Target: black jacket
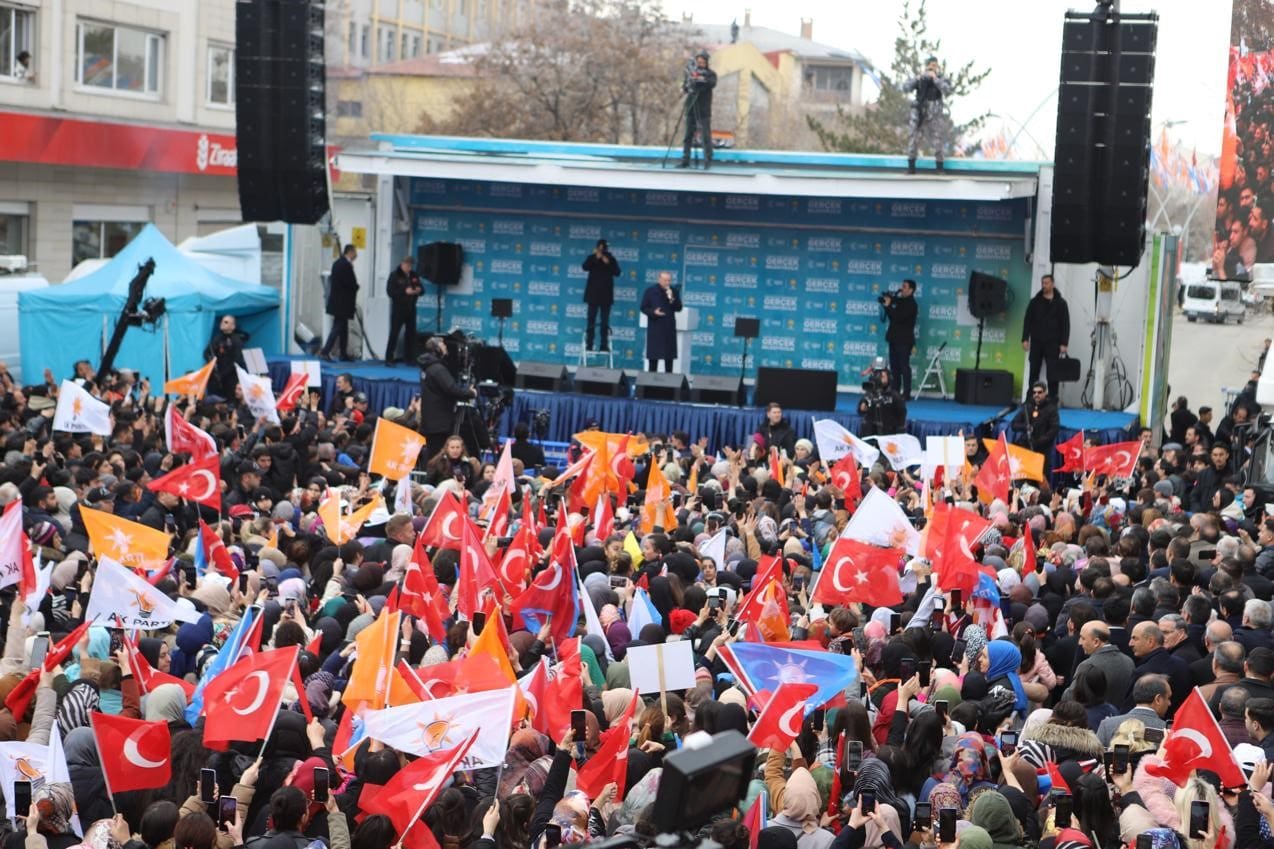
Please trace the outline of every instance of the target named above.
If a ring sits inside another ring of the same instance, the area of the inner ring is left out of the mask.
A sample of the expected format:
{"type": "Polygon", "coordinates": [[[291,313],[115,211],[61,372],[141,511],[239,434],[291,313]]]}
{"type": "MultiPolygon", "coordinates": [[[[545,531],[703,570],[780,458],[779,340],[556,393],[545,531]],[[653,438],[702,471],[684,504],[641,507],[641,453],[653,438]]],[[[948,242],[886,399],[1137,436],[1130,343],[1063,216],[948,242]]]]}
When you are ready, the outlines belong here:
{"type": "Polygon", "coordinates": [[[1056,404],[1050,399],[1046,398],[1042,403],[1037,404],[1033,399],[1026,402],[1012,421],[1011,428],[1018,437],[1014,440],[1017,444],[1039,453],[1047,454],[1053,447],[1060,429],[1059,413],[1056,404]]]}
{"type": "Polygon", "coordinates": [[[1054,346],[1068,344],[1070,326],[1068,306],[1062,296],[1055,291],[1053,297],[1049,299],[1044,298],[1042,292],[1036,294],[1029,302],[1023,322],[1022,341],[1029,341],[1034,345],[1054,346]]]}
{"type": "MultiPolygon", "coordinates": [[[[469,389],[455,381],[447,367],[436,355],[427,352],[419,358],[422,373],[421,384],[421,432],[428,434],[451,430],[454,423],[456,401],[470,398],[469,389]]],[[[442,446],[430,446],[427,450],[432,454],[442,446]]]]}
{"type": "Polygon", "coordinates": [[[781,418],[777,424],[771,425],[767,418],[762,423],[758,431],[764,441],[763,447],[767,453],[772,446],[786,452],[789,458],[794,457],[796,437],[795,432],[785,418],[781,418]]]}
{"type": "Polygon", "coordinates": [[[588,274],[583,299],[585,303],[603,306],[612,306],[614,299],[614,280],[622,273],[618,262],[609,251],[603,251],[604,262],[593,252],[583,261],[582,267],[588,274]]]}
{"type": "Polygon", "coordinates": [[[326,313],[336,318],[350,319],[354,316],[357,294],[359,287],[353,266],[349,259],[342,255],[332,264],[329,282],[329,290],[326,302],[326,313]]]}
{"type": "Polygon", "coordinates": [[[403,320],[410,320],[414,319],[418,294],[408,294],[406,290],[410,288],[421,288],[420,279],[416,272],[404,273],[400,266],[392,272],[388,279],[386,291],[391,300],[391,317],[403,320]]]}
{"type": "Polygon", "coordinates": [[[886,340],[891,346],[914,345],[915,341],[915,330],[918,314],[918,306],[914,296],[907,297],[893,297],[889,305],[883,307],[889,321],[889,326],[886,332],[886,340]]]}
{"type": "Polygon", "coordinates": [[[1171,691],[1171,708],[1167,718],[1171,717],[1190,692],[1192,688],[1188,663],[1168,653],[1166,649],[1159,647],[1138,660],[1133,677],[1124,701],[1124,710],[1129,710],[1136,705],[1131,696],[1137,680],[1147,675],[1158,674],[1167,676],[1171,691]]]}
{"type": "Polygon", "coordinates": [[[243,351],[249,338],[248,334],[237,330],[227,335],[217,328],[204,353],[204,360],[216,359],[207,392],[224,397],[231,397],[238,382],[236,365],[246,368],[243,351]]]}
{"type": "Polygon", "coordinates": [[[858,413],[862,417],[859,436],[886,435],[900,433],[905,429],[906,417],[906,404],[904,398],[890,385],[880,392],[864,395],[858,404],[858,413]]]}

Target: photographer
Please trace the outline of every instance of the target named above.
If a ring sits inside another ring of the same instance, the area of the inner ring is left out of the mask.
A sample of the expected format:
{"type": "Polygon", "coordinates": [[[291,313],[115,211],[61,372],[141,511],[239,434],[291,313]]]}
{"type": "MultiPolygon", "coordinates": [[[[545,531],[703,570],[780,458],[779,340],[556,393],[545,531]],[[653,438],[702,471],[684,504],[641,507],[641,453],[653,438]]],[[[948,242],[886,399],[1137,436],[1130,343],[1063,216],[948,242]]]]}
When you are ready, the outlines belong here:
{"type": "Polygon", "coordinates": [[[476,397],[476,389],[457,383],[443,360],[448,352],[446,343],[442,337],[435,336],[426,341],[425,352],[418,360],[421,370],[421,416],[420,431],[426,438],[425,456],[432,456],[440,451],[447,439],[454,431],[456,420],[456,402],[476,397]]]}
{"type": "Polygon", "coordinates": [[[943,171],[944,153],[950,134],[949,121],[946,114],[944,99],[952,93],[952,83],[941,74],[937,57],[931,56],[926,59],[924,72],[905,82],[902,88],[904,92],[915,92],[915,98],[911,105],[909,120],[908,174],[916,173],[916,161],[923,138],[933,151],[937,171],[943,171]]]}
{"type": "Polygon", "coordinates": [[[858,404],[858,411],[863,420],[859,436],[885,435],[899,433],[904,430],[906,418],[906,406],[904,398],[891,386],[890,373],[886,367],[882,358],[878,357],[873,364],[870,377],[863,385],[864,393],[858,404]]]}
{"type": "Polygon", "coordinates": [[[1031,394],[1010,424],[1016,436],[1015,443],[1037,453],[1046,454],[1051,450],[1057,438],[1060,428],[1059,413],[1056,403],[1049,397],[1047,387],[1043,382],[1037,382],[1031,386],[1031,394]]]}
{"type": "Polygon", "coordinates": [[[889,324],[886,334],[886,340],[889,346],[889,369],[898,376],[898,386],[906,400],[911,400],[911,377],[910,356],[915,344],[915,330],[918,313],[918,305],[915,298],[916,284],[914,280],[904,279],[898,293],[887,293],[878,298],[889,324]]]}
{"type": "Polygon", "coordinates": [[[400,329],[404,335],[404,359],[409,362],[415,358],[416,338],[416,302],[423,289],[420,278],[413,268],[413,257],[405,256],[389,278],[387,284],[387,293],[391,300],[390,328],[385,357],[386,364],[397,363],[397,345],[400,329]]]}
{"type": "Polygon", "coordinates": [[[582,269],[588,273],[583,299],[587,306],[587,316],[585,349],[589,351],[598,350],[593,347],[597,320],[600,314],[600,351],[609,351],[609,318],[614,299],[614,280],[621,272],[619,264],[610,251],[606,239],[598,239],[593,253],[582,262],[582,269]]]}
{"type": "Polygon", "coordinates": [[[692,144],[697,128],[703,150],[705,171],[710,168],[713,153],[711,131],[711,114],[713,90],[717,82],[717,73],[709,68],[709,53],[702,49],[687,66],[683,81],[683,91],[686,95],[684,110],[685,133],[683,140],[683,157],[677,168],[689,168],[692,144]]]}

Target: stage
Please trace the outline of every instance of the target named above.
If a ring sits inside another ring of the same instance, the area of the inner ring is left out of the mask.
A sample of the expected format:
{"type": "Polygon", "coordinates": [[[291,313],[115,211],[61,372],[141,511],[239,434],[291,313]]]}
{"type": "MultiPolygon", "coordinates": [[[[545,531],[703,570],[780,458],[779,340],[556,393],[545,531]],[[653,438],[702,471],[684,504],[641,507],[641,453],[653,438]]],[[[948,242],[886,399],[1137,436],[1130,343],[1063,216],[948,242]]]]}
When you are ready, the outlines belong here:
{"type": "MultiPolygon", "coordinates": [[[[662,433],[685,429],[693,439],[708,436],[710,449],[744,445],[763,420],[764,411],[758,408],[602,397],[582,394],[516,390],[511,407],[502,416],[498,437],[508,437],[519,420],[529,422],[537,411],[548,411],[549,425],[544,440],[564,443],[590,420],[596,420],[604,431],[662,433]]],[[[355,388],[368,394],[370,409],[378,412],[389,406],[405,409],[419,392],[419,370],[413,367],[369,361],[322,363],[324,406],[332,395],[337,374],[351,373],[355,388]]],[[[919,437],[965,433],[999,413],[1001,408],[960,404],[935,398],[920,398],[908,403],[907,431],[919,437]]],[[[1122,412],[1064,408],[1061,412],[1061,440],[1081,429],[1096,436],[1103,443],[1125,440],[1135,436],[1137,416],[1122,412]]],[[[814,418],[831,418],[856,433],[861,422],[857,413],[858,394],[839,394],[835,412],[824,412],[785,408],[784,415],[800,437],[811,437],[814,418]]],[[[282,389],[290,372],[290,359],[274,358],[267,362],[276,391],[282,389]]]]}

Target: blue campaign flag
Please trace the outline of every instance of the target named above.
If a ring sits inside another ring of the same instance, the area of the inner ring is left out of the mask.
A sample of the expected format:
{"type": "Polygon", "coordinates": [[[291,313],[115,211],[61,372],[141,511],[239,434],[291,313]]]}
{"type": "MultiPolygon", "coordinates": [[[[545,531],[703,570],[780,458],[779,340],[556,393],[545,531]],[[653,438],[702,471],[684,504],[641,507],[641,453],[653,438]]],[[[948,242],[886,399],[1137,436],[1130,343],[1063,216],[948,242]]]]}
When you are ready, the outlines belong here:
{"type": "Polygon", "coordinates": [[[815,650],[799,649],[764,643],[735,642],[720,648],[720,656],[749,696],[760,691],[775,692],[782,683],[792,682],[817,684],[819,688],[807,703],[810,711],[841,694],[858,680],[858,669],[852,656],[815,650]]]}
{"type": "Polygon", "coordinates": [[[197,577],[201,578],[207,573],[207,553],[203,538],[203,534],[199,533],[196,537],[196,545],[193,556],[197,577]]]}
{"type": "Polygon", "coordinates": [[[253,626],[261,611],[255,606],[251,606],[245,611],[244,615],[232,631],[216,655],[208,664],[196,687],[185,713],[186,720],[193,728],[202,712],[204,703],[204,690],[209,682],[239,659],[242,653],[244,644],[249,634],[254,632],[253,626]]]}

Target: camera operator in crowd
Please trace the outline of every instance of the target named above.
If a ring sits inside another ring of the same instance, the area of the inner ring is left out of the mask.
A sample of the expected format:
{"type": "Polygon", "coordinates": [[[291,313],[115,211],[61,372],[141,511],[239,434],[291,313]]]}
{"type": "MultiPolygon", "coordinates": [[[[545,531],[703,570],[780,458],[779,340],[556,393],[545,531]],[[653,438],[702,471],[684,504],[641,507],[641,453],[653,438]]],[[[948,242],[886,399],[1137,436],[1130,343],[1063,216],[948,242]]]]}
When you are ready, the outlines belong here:
{"type": "Polygon", "coordinates": [[[717,74],[709,66],[709,52],[701,49],[687,66],[683,79],[685,132],[683,140],[683,158],[677,167],[687,169],[690,165],[692,144],[697,127],[700,136],[704,158],[704,170],[710,168],[713,153],[711,131],[711,114],[713,90],[717,82],[717,74]]]}
{"type": "Polygon", "coordinates": [[[858,405],[858,411],[863,420],[859,436],[885,435],[899,433],[905,429],[906,413],[906,405],[904,399],[891,384],[891,376],[883,358],[877,357],[872,365],[869,379],[862,384],[864,394],[858,405]]]}
{"type": "Polygon", "coordinates": [[[606,239],[598,239],[593,253],[583,260],[582,269],[588,273],[583,299],[587,306],[587,318],[585,348],[589,351],[598,350],[593,348],[597,321],[600,315],[600,351],[609,351],[609,318],[614,299],[614,281],[621,272],[618,262],[610,252],[606,239]]]}
{"type": "Polygon", "coordinates": [[[416,338],[416,300],[423,290],[419,275],[413,269],[413,257],[405,256],[390,276],[387,283],[387,293],[391,300],[390,328],[385,357],[386,364],[392,364],[398,361],[396,355],[398,338],[400,330],[404,332],[404,359],[410,363],[415,357],[416,338]]]}
{"type": "Polygon", "coordinates": [[[889,324],[886,334],[886,340],[889,346],[889,366],[893,374],[897,376],[897,385],[906,400],[911,400],[911,374],[910,357],[915,344],[915,330],[918,313],[918,305],[915,298],[916,282],[910,279],[904,279],[897,293],[887,292],[878,298],[889,324]]]}
{"type": "Polygon", "coordinates": [[[455,432],[457,402],[470,400],[478,395],[476,389],[457,382],[444,361],[448,353],[447,343],[441,336],[433,336],[425,343],[425,353],[417,360],[421,370],[421,414],[420,431],[426,438],[425,456],[432,457],[442,449],[448,437],[455,432]]]}
{"type": "MultiPolygon", "coordinates": [[[[238,381],[236,365],[246,368],[243,352],[249,338],[248,334],[237,329],[236,318],[232,315],[221,316],[218,327],[204,352],[204,360],[216,359],[206,392],[224,398],[233,398],[238,381]]],[[[77,363],[77,376],[80,376],[79,368],[77,363]]]]}
{"type": "Polygon", "coordinates": [[[952,91],[952,83],[941,73],[937,57],[931,56],[926,59],[924,72],[905,82],[902,88],[904,92],[915,92],[915,97],[911,105],[909,120],[908,173],[916,174],[916,162],[923,138],[926,145],[933,150],[937,170],[941,172],[943,168],[945,148],[949,141],[950,127],[944,100],[952,91]]]}
{"type": "Polygon", "coordinates": [[[1048,395],[1047,386],[1042,382],[1037,382],[1032,385],[1030,395],[1011,423],[1011,428],[1016,435],[1015,443],[1032,451],[1047,455],[1053,447],[1059,434],[1060,424],[1057,403],[1048,395]]]}

